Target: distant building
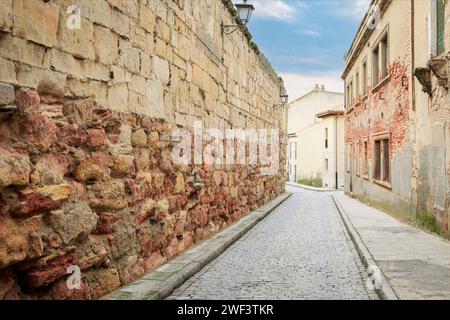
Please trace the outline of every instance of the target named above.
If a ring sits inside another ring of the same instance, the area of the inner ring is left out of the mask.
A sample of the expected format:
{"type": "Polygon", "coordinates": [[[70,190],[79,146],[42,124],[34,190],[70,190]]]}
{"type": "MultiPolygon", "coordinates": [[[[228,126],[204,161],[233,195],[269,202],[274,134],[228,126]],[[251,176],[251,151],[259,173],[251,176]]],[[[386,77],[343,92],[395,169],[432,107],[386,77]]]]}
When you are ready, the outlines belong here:
{"type": "Polygon", "coordinates": [[[450,5],[448,0],[417,0],[407,1],[373,0],[370,9],[366,15],[345,58],[345,69],[342,77],[345,81],[346,107],[345,139],[346,145],[346,191],[387,211],[410,218],[419,215],[423,217],[433,216],[443,231],[449,233],[450,175],[450,99],[449,91],[450,23],[450,5]]]}
{"type": "Polygon", "coordinates": [[[321,186],[329,188],[343,188],[344,184],[344,130],[343,107],[344,93],[326,91],[324,86],[316,85],[314,89],[289,104],[288,109],[288,180],[321,186]]]}

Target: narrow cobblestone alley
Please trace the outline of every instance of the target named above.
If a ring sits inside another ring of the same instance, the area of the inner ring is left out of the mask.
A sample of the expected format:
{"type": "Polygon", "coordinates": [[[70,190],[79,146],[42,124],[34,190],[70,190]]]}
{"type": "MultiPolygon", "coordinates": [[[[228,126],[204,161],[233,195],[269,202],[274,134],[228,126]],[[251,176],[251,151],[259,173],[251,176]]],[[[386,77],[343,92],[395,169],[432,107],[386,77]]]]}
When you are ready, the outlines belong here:
{"type": "Polygon", "coordinates": [[[174,292],[168,299],[376,299],[376,294],[366,291],[364,269],[335,209],[329,192],[318,192],[288,186],[286,191],[293,192],[292,196],[265,219],[224,252],[220,257],[213,261],[174,292]]]}

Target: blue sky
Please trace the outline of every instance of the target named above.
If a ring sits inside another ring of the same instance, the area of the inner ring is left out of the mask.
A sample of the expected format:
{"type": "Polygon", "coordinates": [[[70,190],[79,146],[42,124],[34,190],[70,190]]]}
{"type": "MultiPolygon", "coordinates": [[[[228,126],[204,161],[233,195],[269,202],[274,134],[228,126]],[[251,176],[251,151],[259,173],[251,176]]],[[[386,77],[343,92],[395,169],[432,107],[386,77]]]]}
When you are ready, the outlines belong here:
{"type": "MultiPolygon", "coordinates": [[[[370,0],[248,0],[256,9],[248,26],[253,36],[254,41],[283,78],[291,100],[305,93],[313,88],[315,83],[324,84],[327,90],[343,92],[343,84],[340,78],[343,68],[343,58],[349,47],[364,15],[370,4],[370,0]]],[[[236,4],[242,0],[235,0],[236,4]]]]}

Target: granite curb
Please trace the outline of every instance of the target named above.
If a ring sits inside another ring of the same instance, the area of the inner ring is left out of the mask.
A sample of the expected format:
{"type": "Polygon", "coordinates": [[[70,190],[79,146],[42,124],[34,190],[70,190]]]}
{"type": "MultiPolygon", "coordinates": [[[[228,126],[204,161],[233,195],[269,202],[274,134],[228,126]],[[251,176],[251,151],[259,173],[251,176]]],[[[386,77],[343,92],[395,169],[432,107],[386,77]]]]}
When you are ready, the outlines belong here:
{"type": "Polygon", "coordinates": [[[391,286],[383,273],[376,263],[370,252],[364,243],[356,229],[353,225],[345,211],[339,202],[335,195],[331,195],[333,201],[340,216],[361,259],[363,264],[366,269],[370,266],[376,266],[380,270],[381,276],[381,287],[375,290],[379,297],[383,300],[400,300],[391,286]]]}

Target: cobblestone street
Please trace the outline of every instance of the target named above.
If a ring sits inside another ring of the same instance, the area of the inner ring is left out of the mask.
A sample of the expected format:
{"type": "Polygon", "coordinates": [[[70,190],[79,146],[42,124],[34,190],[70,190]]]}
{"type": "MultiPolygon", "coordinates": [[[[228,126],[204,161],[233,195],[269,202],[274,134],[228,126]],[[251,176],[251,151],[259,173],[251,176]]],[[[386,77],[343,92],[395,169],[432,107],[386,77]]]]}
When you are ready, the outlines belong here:
{"type": "Polygon", "coordinates": [[[168,299],[376,299],[376,295],[365,288],[366,274],[354,248],[338,216],[329,192],[318,192],[287,186],[287,191],[292,192],[292,196],[265,219],[225,251],[220,257],[213,261],[174,292],[168,299]]]}

